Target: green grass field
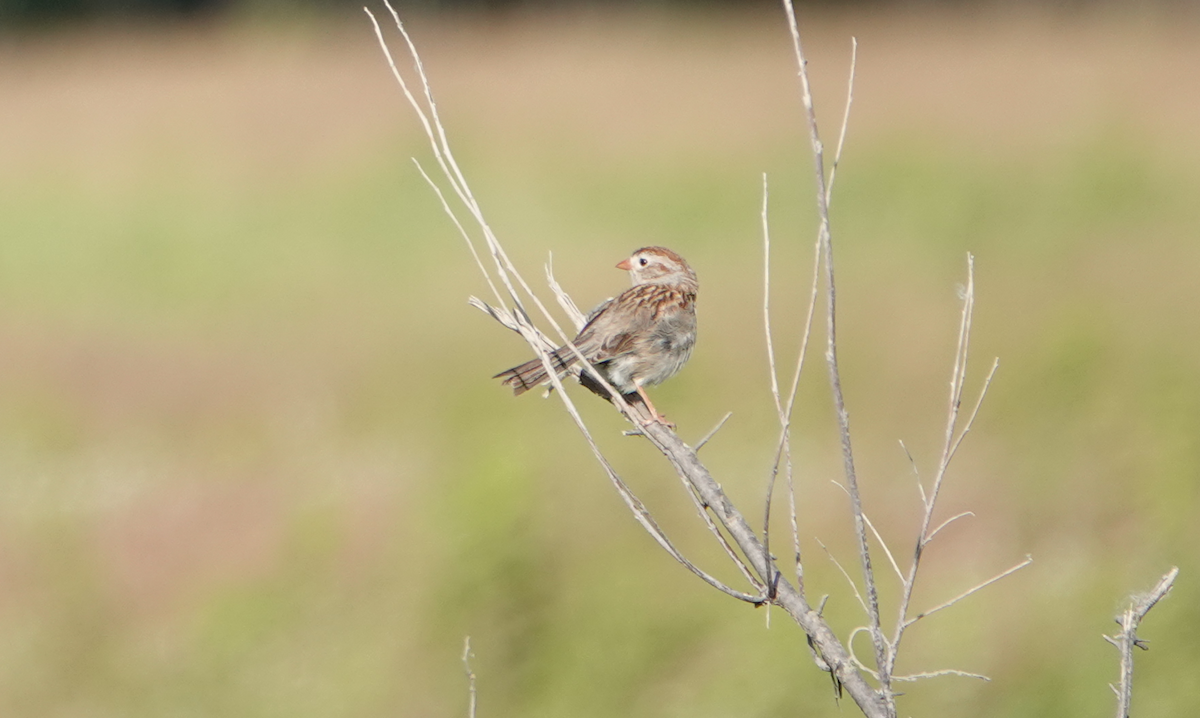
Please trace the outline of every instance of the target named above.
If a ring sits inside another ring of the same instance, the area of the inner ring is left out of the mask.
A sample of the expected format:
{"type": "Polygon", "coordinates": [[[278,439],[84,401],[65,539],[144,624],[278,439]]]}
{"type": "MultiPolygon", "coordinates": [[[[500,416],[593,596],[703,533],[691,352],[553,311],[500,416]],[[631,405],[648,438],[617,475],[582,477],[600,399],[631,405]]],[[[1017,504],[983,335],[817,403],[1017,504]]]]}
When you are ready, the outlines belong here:
{"type": "MultiPolygon", "coordinates": [[[[0,43],[0,637],[0,715],[35,717],[241,716],[466,716],[461,640],[472,635],[482,716],[844,716],[794,625],[716,594],[669,559],[631,519],[556,401],[512,397],[488,377],[527,358],[522,342],[465,304],[488,289],[409,158],[430,158],[363,18],[269,25],[250,20],[201,27],[76,31],[0,43]]],[[[901,672],[955,668],[990,675],[991,683],[951,677],[904,686],[903,716],[1091,717],[1111,712],[1117,653],[1101,639],[1130,591],[1147,589],[1173,564],[1183,569],[1174,592],[1142,629],[1154,650],[1137,655],[1134,709],[1139,718],[1195,715],[1199,654],[1200,364],[1200,104],[1194,91],[1199,27],[1141,17],[892,15],[808,17],[805,28],[827,144],[840,118],[850,35],[860,38],[856,103],[833,203],[844,374],[867,509],[901,560],[910,553],[920,504],[900,439],[928,477],[938,452],[967,251],[977,257],[972,393],[996,355],[1002,364],[990,396],[949,480],[941,516],[974,510],[930,551],[914,608],[930,607],[1032,554],[1033,566],[909,631],[901,672]]],[[[770,174],[777,350],[795,356],[815,233],[810,163],[786,29],[776,14],[705,16],[646,13],[412,20],[453,144],[494,228],[533,281],[552,250],[558,278],[584,307],[616,293],[628,280],[611,266],[638,245],[665,244],[686,255],[701,276],[701,338],[689,367],[653,395],[689,442],[734,411],[704,458],[743,512],[759,516],[775,432],[761,324],[760,174],[770,174]]],[[[816,538],[849,566],[854,558],[830,401],[818,352],[799,392],[797,458],[810,593],[831,594],[827,614],[842,637],[865,620],[816,538]]],[[[602,403],[581,392],[578,401],[606,449],[676,542],[719,575],[735,580],[667,466],[602,403]]],[[[896,580],[877,555],[886,616],[894,610],[896,580]]]]}

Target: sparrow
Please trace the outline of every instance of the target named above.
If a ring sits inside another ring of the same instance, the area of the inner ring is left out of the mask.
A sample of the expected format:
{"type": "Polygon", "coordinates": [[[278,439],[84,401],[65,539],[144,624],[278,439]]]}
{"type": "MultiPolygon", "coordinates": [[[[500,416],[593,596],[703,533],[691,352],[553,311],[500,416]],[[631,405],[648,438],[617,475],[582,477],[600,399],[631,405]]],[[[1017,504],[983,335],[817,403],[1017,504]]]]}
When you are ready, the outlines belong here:
{"type": "MultiPolygon", "coordinates": [[[[681,256],[668,248],[651,246],[639,249],[615,266],[629,272],[632,286],[617,296],[601,304],[588,317],[585,325],[572,342],[587,361],[615,388],[631,401],[636,394],[650,413],[649,421],[672,426],[656,409],[643,388],[658,384],[675,375],[690,357],[696,340],[697,325],[695,308],[698,286],[696,274],[681,256]]],[[[549,381],[542,359],[536,358],[495,375],[518,395],[549,381]]],[[[576,354],[565,345],[550,352],[549,361],[560,377],[579,360],[576,354]]],[[[597,394],[607,398],[608,392],[584,370],[579,381],[597,394]]]]}

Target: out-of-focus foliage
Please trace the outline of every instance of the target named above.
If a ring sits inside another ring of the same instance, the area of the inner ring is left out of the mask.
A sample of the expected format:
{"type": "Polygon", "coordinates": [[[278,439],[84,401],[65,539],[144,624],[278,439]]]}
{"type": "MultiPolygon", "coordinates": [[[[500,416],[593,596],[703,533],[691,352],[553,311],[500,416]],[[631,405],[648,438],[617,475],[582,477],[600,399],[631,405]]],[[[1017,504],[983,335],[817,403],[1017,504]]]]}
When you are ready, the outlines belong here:
{"type": "MultiPolygon", "coordinates": [[[[9,42],[0,69],[0,716],[461,716],[466,708],[461,639],[472,634],[482,716],[845,715],[794,627],[714,593],[668,559],[634,523],[554,401],[511,397],[488,377],[527,356],[520,341],[465,304],[487,288],[409,157],[429,157],[365,24],[306,23],[76,34],[9,42]]],[[[990,674],[991,684],[952,677],[905,687],[905,715],[1092,716],[1109,711],[1117,655],[1101,638],[1127,592],[1148,587],[1173,563],[1184,569],[1175,591],[1143,627],[1154,650],[1137,655],[1135,711],[1146,718],[1200,713],[1198,632],[1200,401],[1198,114],[1193,82],[1200,60],[1193,30],[1099,19],[1067,29],[1043,17],[843,16],[805,20],[824,132],[832,145],[851,33],[861,41],[857,103],[834,197],[843,367],[868,512],[903,562],[920,505],[900,438],[928,480],[940,437],[966,251],[977,255],[978,308],[970,384],[1000,355],[995,387],[947,485],[943,517],[973,509],[930,550],[915,608],[931,606],[1033,553],[1033,567],[910,630],[902,671],[953,667],[990,674]]],[[[778,15],[599,14],[497,22],[413,20],[453,144],[494,227],[535,284],[551,249],[558,278],[585,307],[617,292],[627,280],[611,265],[636,246],[661,242],[684,253],[701,275],[701,337],[693,362],[654,396],[692,442],[731,409],[735,417],[703,452],[715,474],[748,515],[758,517],[775,432],[761,331],[760,177],[770,173],[777,349],[795,351],[814,235],[809,163],[787,34],[778,15]]],[[[813,537],[855,571],[823,366],[814,352],[799,398],[797,467],[809,586],[842,636],[863,622],[852,595],[813,537]]],[[[734,582],[662,459],[630,437],[606,404],[581,393],[580,403],[605,448],[680,546],[734,582]]],[[[897,585],[877,554],[886,612],[897,585]]]]}

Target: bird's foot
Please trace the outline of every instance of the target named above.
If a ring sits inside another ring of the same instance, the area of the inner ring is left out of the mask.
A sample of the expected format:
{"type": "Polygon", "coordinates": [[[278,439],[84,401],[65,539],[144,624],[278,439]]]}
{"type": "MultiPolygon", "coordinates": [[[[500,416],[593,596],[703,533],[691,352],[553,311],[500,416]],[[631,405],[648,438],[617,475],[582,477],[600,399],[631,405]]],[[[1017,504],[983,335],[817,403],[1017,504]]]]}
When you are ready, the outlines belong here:
{"type": "Polygon", "coordinates": [[[667,420],[665,416],[659,413],[640,386],[637,389],[637,393],[640,397],[644,406],[649,414],[649,417],[644,420],[639,419],[645,428],[656,423],[664,426],[672,430],[676,428],[675,424],[667,420]]]}

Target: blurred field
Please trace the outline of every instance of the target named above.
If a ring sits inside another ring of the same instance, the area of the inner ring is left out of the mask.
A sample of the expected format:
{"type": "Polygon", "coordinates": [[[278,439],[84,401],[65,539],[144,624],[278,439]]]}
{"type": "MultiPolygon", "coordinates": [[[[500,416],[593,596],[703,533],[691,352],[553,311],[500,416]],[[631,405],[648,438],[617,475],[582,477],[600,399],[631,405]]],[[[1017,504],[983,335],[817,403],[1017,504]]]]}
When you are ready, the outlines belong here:
{"type": "MultiPolygon", "coordinates": [[[[267,26],[253,21],[60,33],[0,43],[0,552],[0,714],[7,716],[465,716],[467,695],[458,656],[464,634],[474,637],[482,716],[844,715],[794,627],[711,592],[665,556],[629,517],[556,403],[508,396],[489,376],[526,358],[521,344],[464,303],[487,289],[408,157],[429,154],[363,20],[352,15],[267,26]]],[[[977,254],[978,307],[971,387],[999,355],[998,381],[947,487],[943,512],[976,511],[930,553],[916,608],[931,606],[1033,553],[1033,567],[910,631],[902,671],[955,667],[992,676],[990,684],[950,677],[905,688],[904,715],[1093,716],[1109,712],[1117,653],[1102,640],[1123,597],[1180,564],[1178,587],[1142,630],[1154,649],[1138,656],[1134,709],[1141,718],[1198,714],[1200,475],[1200,201],[1200,27],[1141,15],[934,15],[896,13],[806,17],[804,24],[827,142],[839,118],[851,34],[861,41],[855,114],[834,200],[844,371],[868,511],[900,555],[907,555],[919,504],[899,438],[928,474],[938,447],[966,251],[977,254]]],[[[747,513],[758,516],[773,434],[761,324],[759,177],[771,175],[778,349],[793,352],[814,232],[807,149],[787,35],[780,16],[594,12],[576,15],[412,18],[457,153],[495,228],[533,279],[552,250],[559,279],[587,307],[625,285],[613,264],[638,245],[661,242],[689,257],[703,282],[700,346],[689,367],[654,396],[691,441],[731,409],[735,417],[705,452],[714,472],[747,513]]],[[[833,594],[827,612],[843,637],[861,621],[851,595],[812,537],[849,564],[852,551],[824,373],[815,360],[802,388],[799,419],[803,533],[815,592],[833,594]]],[[[679,543],[732,581],[666,466],[623,428],[603,403],[580,397],[607,449],[679,543]]]]}

